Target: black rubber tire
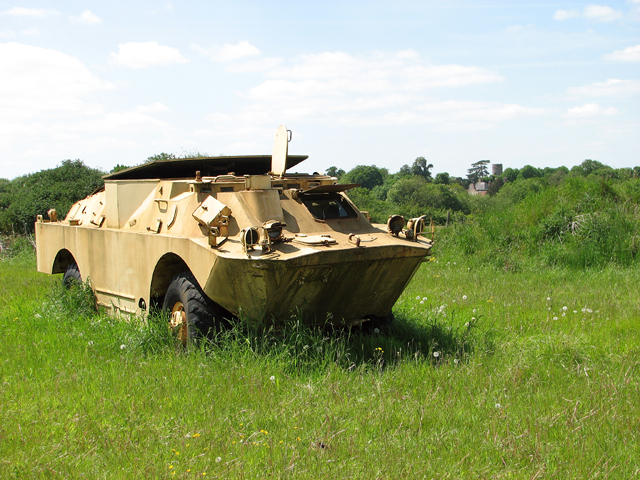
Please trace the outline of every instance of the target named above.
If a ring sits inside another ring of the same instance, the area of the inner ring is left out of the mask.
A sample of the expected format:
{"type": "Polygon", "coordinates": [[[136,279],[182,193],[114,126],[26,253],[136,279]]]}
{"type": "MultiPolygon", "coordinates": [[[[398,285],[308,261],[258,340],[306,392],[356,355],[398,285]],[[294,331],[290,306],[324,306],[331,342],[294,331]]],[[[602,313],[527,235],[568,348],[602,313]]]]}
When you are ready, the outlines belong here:
{"type": "Polygon", "coordinates": [[[73,262],[68,265],[66,270],[63,276],[63,286],[68,289],[75,285],[77,286],[82,285],[82,279],[77,263],[73,262]]]}
{"type": "Polygon", "coordinates": [[[170,314],[170,327],[175,330],[178,340],[184,345],[194,344],[200,339],[211,336],[215,333],[216,319],[214,304],[208,299],[199,286],[197,281],[190,272],[183,272],[173,277],[165,295],[162,308],[170,314]],[[177,320],[178,314],[182,317],[179,324],[177,320]]]}

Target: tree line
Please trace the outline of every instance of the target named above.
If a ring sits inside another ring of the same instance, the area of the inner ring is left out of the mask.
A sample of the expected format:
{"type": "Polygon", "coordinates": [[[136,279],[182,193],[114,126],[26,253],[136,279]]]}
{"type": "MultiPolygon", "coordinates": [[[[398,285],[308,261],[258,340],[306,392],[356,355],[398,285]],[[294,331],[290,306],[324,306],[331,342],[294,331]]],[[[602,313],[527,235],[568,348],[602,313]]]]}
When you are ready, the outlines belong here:
{"type": "MultiPolygon", "coordinates": [[[[484,181],[489,184],[488,196],[521,200],[532,192],[538,192],[548,187],[561,185],[565,180],[578,177],[595,179],[606,186],[614,182],[636,181],[640,176],[640,167],[615,169],[595,160],[588,159],[573,167],[539,168],[528,165],[521,168],[508,168],[499,176],[489,175],[487,167],[489,160],[481,160],[470,165],[466,177],[456,177],[444,172],[432,176],[433,165],[423,157],[417,157],[413,163],[403,165],[397,173],[391,173],[385,168],[379,168],[374,165],[359,165],[348,171],[333,166],[325,170],[327,174],[338,178],[341,183],[351,183],[361,185],[349,191],[349,196],[360,209],[368,211],[374,222],[384,223],[390,214],[400,214],[408,218],[427,215],[437,224],[444,224],[448,221],[462,221],[471,214],[479,200],[469,195],[467,189],[472,182],[484,181]]],[[[81,160],[65,160],[57,167],[18,177],[12,180],[0,179],[0,230],[4,233],[24,233],[33,231],[33,224],[37,215],[46,213],[48,209],[55,208],[60,217],[64,217],[72,205],[103,186],[103,176],[106,172],[86,166],[81,160]]],[[[177,158],[172,154],[162,153],[148,158],[147,161],[160,159],[177,158]]],[[[111,172],[128,167],[117,164],[111,172]]]]}

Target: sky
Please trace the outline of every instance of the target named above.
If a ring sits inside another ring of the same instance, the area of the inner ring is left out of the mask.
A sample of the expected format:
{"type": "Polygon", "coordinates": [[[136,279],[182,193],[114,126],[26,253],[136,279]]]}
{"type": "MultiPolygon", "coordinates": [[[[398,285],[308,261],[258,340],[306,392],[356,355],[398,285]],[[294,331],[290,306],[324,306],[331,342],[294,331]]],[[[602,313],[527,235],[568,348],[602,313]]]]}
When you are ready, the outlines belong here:
{"type": "Polygon", "coordinates": [[[581,2],[460,1],[452,0],[194,1],[8,1],[0,0],[0,177],[9,179],[60,165],[64,159],[80,159],[87,165],[107,172],[116,165],[138,165],[157,153],[223,155],[270,154],[278,125],[284,124],[293,132],[289,152],[310,157],[295,170],[321,173],[333,165],[348,171],[357,165],[377,165],[393,173],[422,155],[434,166],[433,171],[464,177],[472,162],[487,159],[506,168],[574,166],[589,158],[617,168],[640,165],[640,0],[581,2]]]}

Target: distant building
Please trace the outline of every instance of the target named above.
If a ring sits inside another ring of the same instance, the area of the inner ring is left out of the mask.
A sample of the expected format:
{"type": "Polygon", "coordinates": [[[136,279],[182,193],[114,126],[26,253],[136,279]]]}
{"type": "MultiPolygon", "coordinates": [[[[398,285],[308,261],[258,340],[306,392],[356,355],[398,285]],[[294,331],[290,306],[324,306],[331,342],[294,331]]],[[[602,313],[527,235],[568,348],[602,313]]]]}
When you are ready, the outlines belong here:
{"type": "Polygon", "coordinates": [[[503,171],[503,165],[501,164],[492,164],[492,175],[497,176],[498,176],[502,175],[503,171]]]}
{"type": "Polygon", "coordinates": [[[468,189],[468,193],[471,195],[479,195],[483,196],[487,194],[489,190],[490,184],[486,182],[476,182],[475,184],[473,183],[470,184],[468,189]]]}

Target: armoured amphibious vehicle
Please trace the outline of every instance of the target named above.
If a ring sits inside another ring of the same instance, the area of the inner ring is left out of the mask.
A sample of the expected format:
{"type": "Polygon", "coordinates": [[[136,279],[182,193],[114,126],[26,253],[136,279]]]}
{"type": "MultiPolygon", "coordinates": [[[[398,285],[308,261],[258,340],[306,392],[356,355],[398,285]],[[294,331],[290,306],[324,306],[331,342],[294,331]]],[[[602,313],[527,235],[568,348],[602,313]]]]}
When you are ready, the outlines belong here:
{"type": "Polygon", "coordinates": [[[283,126],[279,127],[271,156],[235,156],[158,160],[107,175],[103,189],[74,204],[63,221],[52,210],[46,220],[40,215],[35,223],[38,271],[64,274],[64,284],[84,279],[90,283],[98,303],[116,313],[139,314],[155,306],[171,311],[170,323],[184,343],[214,328],[219,320],[233,316],[267,326],[280,323],[296,314],[309,324],[348,324],[388,318],[394,304],[426,256],[430,255],[432,241],[423,236],[424,217],[405,222],[404,217],[391,216],[387,225],[373,225],[344,192],[358,185],[337,183],[336,177],[286,172],[308,157],[288,154],[289,131],[283,126]]]}

